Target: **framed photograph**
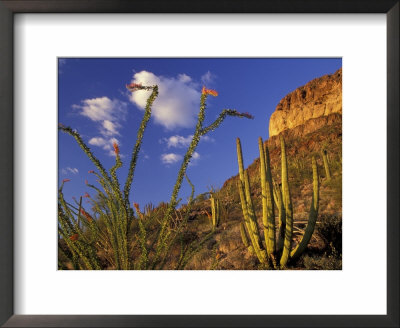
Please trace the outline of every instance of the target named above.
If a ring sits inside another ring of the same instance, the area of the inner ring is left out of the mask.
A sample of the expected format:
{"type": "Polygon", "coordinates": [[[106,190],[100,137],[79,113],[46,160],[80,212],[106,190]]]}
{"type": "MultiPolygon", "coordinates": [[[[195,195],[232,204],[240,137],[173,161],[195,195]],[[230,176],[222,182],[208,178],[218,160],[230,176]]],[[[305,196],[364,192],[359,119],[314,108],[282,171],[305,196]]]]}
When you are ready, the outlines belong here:
{"type": "Polygon", "coordinates": [[[300,2],[296,1],[237,1],[210,3],[111,1],[74,2],[66,1],[0,1],[0,41],[2,130],[1,185],[2,217],[0,221],[0,323],[6,327],[207,326],[325,327],[329,326],[398,327],[399,187],[399,1],[300,2]]]}

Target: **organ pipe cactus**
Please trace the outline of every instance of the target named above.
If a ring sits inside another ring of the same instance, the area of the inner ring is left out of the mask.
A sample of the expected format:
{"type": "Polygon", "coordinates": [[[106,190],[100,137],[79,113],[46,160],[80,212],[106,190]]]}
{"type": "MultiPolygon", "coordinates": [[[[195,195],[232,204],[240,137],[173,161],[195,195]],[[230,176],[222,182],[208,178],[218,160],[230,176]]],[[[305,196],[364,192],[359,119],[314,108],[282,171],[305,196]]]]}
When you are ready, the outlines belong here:
{"type": "Polygon", "coordinates": [[[252,254],[254,254],[254,250],[251,244],[250,243],[246,230],[245,226],[243,222],[241,222],[240,225],[240,229],[241,237],[242,241],[245,246],[249,251],[252,254]]]}
{"type": "Polygon", "coordinates": [[[292,250],[293,220],[293,212],[288,175],[288,169],[285,142],[282,136],[280,137],[281,147],[281,186],[273,181],[271,171],[269,154],[267,145],[263,145],[263,141],[259,137],[260,167],[260,177],[264,234],[265,242],[265,250],[261,245],[259,232],[250,193],[250,188],[247,170],[244,171],[241,145],[239,137],[237,140],[237,149],[239,172],[238,186],[241,202],[244,220],[241,224],[240,230],[243,243],[250,252],[254,252],[261,264],[268,268],[272,267],[284,269],[290,259],[298,258],[305,250],[313,234],[318,214],[319,192],[318,173],[316,161],[314,157],[312,159],[313,183],[313,191],[312,202],[307,226],[304,234],[299,244],[292,250]],[[276,244],[274,200],[278,209],[278,241],[276,244]],[[280,258],[278,263],[277,259],[279,254],[280,258]]]}
{"type": "Polygon", "coordinates": [[[285,235],[286,219],[285,210],[283,204],[282,193],[280,185],[278,183],[274,182],[274,190],[273,188],[274,200],[276,205],[278,209],[278,233],[277,252],[281,251],[283,247],[283,243],[285,235]]]}
{"type": "Polygon", "coordinates": [[[319,203],[319,184],[317,164],[314,156],[312,159],[313,183],[313,193],[308,222],[305,232],[299,244],[292,250],[290,254],[291,258],[295,258],[299,257],[306,248],[308,243],[312,236],[315,226],[317,220],[319,203]]]}
{"type": "Polygon", "coordinates": [[[285,219],[286,222],[284,243],[283,246],[283,250],[280,262],[280,267],[285,267],[287,263],[289,256],[292,241],[293,225],[293,215],[292,204],[289,185],[288,178],[288,170],[286,154],[285,143],[283,138],[281,134],[280,138],[281,146],[281,172],[282,192],[283,204],[285,211],[286,218],[285,219]]]}
{"type": "Polygon", "coordinates": [[[250,186],[247,171],[244,170],[242,154],[241,143],[239,138],[237,138],[237,152],[239,171],[239,175],[238,186],[244,219],[245,225],[253,247],[253,249],[260,263],[265,264],[268,266],[268,262],[266,258],[266,251],[261,248],[260,244],[260,237],[258,229],[257,222],[250,193],[250,186]]]}
{"type": "Polygon", "coordinates": [[[210,199],[211,205],[212,217],[212,221],[213,229],[214,229],[218,226],[220,219],[220,203],[219,199],[215,198],[213,194],[212,193],[210,199]]]}
{"type": "Polygon", "coordinates": [[[263,222],[265,243],[267,251],[268,257],[274,260],[275,251],[276,247],[275,236],[275,222],[274,213],[273,190],[272,179],[268,148],[264,149],[263,142],[261,137],[259,137],[258,142],[259,146],[260,158],[260,173],[262,194],[263,222]]]}
{"type": "Polygon", "coordinates": [[[331,174],[328,160],[327,155],[327,151],[325,148],[322,152],[322,155],[324,167],[327,180],[328,181],[332,180],[331,179],[331,174]]]}

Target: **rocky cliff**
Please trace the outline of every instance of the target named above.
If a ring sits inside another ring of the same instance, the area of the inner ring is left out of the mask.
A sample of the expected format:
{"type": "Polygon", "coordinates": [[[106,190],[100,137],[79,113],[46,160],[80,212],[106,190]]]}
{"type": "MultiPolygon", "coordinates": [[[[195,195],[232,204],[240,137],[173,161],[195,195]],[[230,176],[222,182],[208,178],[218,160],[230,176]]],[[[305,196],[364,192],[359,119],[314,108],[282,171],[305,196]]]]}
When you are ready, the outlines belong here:
{"type": "Polygon", "coordinates": [[[298,88],[284,97],[277,106],[275,111],[271,116],[269,126],[269,136],[272,137],[277,135],[283,131],[304,125],[304,133],[309,133],[320,128],[325,119],[316,120],[313,124],[308,120],[319,118],[326,117],[334,113],[342,114],[342,68],[331,75],[327,75],[317,78],[298,88]]]}

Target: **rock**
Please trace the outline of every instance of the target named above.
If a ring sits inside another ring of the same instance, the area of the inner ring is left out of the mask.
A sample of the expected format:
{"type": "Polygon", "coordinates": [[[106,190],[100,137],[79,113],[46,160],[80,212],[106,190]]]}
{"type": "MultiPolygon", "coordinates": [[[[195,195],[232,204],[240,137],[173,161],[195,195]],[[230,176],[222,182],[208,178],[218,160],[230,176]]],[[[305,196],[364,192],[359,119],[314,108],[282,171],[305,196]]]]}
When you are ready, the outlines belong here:
{"type": "MultiPolygon", "coordinates": [[[[286,140],[290,140],[296,138],[300,138],[308,134],[316,131],[324,127],[328,126],[332,126],[339,127],[338,129],[334,130],[333,134],[336,135],[332,137],[341,137],[341,133],[342,115],[335,113],[329,115],[316,118],[310,119],[303,124],[295,127],[291,129],[287,129],[283,131],[283,135],[286,140]]],[[[280,142],[279,135],[268,138],[267,143],[269,148],[280,148],[280,142]]],[[[321,137],[329,137],[325,135],[321,137]]]]}
{"type": "MultiPolygon", "coordinates": [[[[269,137],[275,136],[285,130],[294,128],[304,124],[311,119],[323,117],[335,113],[342,114],[342,69],[340,69],[332,75],[327,75],[317,78],[298,88],[284,97],[277,106],[275,111],[271,116],[269,124],[269,137]]],[[[309,133],[321,127],[317,123],[314,130],[312,125],[308,125],[306,133],[309,133]]]]}

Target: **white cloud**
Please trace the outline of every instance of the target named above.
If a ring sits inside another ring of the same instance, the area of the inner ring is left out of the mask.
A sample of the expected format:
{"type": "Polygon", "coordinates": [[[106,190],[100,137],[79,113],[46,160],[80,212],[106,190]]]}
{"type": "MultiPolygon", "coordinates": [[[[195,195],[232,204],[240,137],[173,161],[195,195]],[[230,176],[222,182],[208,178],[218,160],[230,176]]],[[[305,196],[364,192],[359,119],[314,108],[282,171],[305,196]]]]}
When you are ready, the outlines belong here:
{"type": "Polygon", "coordinates": [[[193,136],[194,135],[190,135],[186,137],[184,137],[179,135],[175,135],[168,138],[164,138],[164,139],[167,144],[168,148],[174,147],[179,148],[184,148],[189,146],[192,140],[193,136]]]}
{"type": "Polygon", "coordinates": [[[216,75],[215,75],[209,71],[207,71],[203,76],[202,74],[201,80],[203,84],[209,84],[213,83],[216,77],[216,75]]]}
{"type": "MultiPolygon", "coordinates": [[[[107,155],[111,157],[115,157],[116,155],[114,151],[115,150],[108,150],[107,155]]],[[[120,153],[120,157],[123,157],[121,155],[120,153]]]]}
{"type": "Polygon", "coordinates": [[[99,146],[103,146],[108,143],[107,142],[104,138],[100,137],[94,137],[89,140],[89,144],[92,145],[99,146]]]}
{"type": "Polygon", "coordinates": [[[184,83],[190,82],[192,81],[191,77],[185,74],[179,74],[178,77],[179,81],[183,82],[184,83]]]}
{"type": "Polygon", "coordinates": [[[109,140],[111,143],[111,144],[116,143],[119,145],[120,143],[118,139],[114,137],[109,140]]]}
{"type": "Polygon", "coordinates": [[[76,168],[66,167],[67,168],[63,168],[61,171],[61,173],[65,175],[69,173],[74,174],[78,174],[79,172],[80,171],[76,168]]]}
{"type": "Polygon", "coordinates": [[[104,135],[110,136],[115,135],[120,135],[120,134],[117,130],[120,126],[121,125],[116,122],[114,124],[113,122],[108,120],[104,120],[102,126],[103,124],[103,128],[100,132],[104,135]]]}
{"type": "Polygon", "coordinates": [[[62,74],[63,72],[63,68],[66,64],[67,63],[67,59],[63,58],[59,58],[58,61],[58,70],[59,74],[62,74]]]}
{"type": "Polygon", "coordinates": [[[202,136],[200,140],[203,141],[210,142],[214,142],[215,140],[215,139],[206,135],[205,135],[203,136],[202,136]]]}
{"type": "MultiPolygon", "coordinates": [[[[184,74],[180,74],[177,78],[169,78],[161,76],[157,76],[151,72],[146,71],[142,71],[134,74],[132,82],[148,86],[157,84],[159,87],[159,95],[153,104],[152,113],[155,122],[171,130],[176,127],[190,127],[194,126],[199,106],[200,96],[200,90],[188,75],[184,74]]],[[[144,109],[151,91],[135,91],[130,95],[130,100],[140,108],[144,109]]]]}
{"type": "Polygon", "coordinates": [[[125,120],[127,112],[127,103],[121,101],[116,99],[112,100],[107,97],[101,97],[99,98],[86,99],[81,102],[81,105],[73,105],[73,108],[80,110],[79,114],[84,116],[96,123],[101,136],[90,138],[89,144],[100,147],[107,151],[107,154],[111,156],[115,156],[112,146],[113,142],[119,142],[113,136],[120,136],[119,130],[121,126],[120,122],[125,120]]]}
{"type": "MultiPolygon", "coordinates": [[[[168,138],[164,138],[159,141],[161,143],[165,142],[166,143],[168,148],[173,148],[171,147],[180,148],[187,148],[190,144],[192,140],[193,136],[194,135],[189,135],[186,137],[178,135],[173,135],[175,136],[171,136],[168,138]]],[[[200,140],[202,141],[209,142],[213,142],[216,141],[212,138],[208,136],[202,136],[200,140]]]]}
{"type": "Polygon", "coordinates": [[[106,120],[114,122],[125,119],[127,106],[125,102],[120,101],[116,99],[112,100],[107,97],[101,97],[99,98],[86,99],[82,101],[82,105],[74,105],[73,107],[81,110],[80,114],[87,117],[93,121],[97,122],[101,122],[106,120]]]}
{"type": "MultiPolygon", "coordinates": [[[[192,143],[193,135],[191,134],[186,137],[178,135],[175,135],[168,138],[164,138],[159,141],[161,143],[165,142],[169,148],[175,147],[176,148],[186,148],[190,145],[191,141],[192,143]]],[[[215,141],[215,139],[208,136],[202,136],[200,140],[200,141],[213,142],[215,141]]]]}
{"type": "Polygon", "coordinates": [[[144,151],[146,150],[141,149],[139,154],[139,158],[143,158],[141,159],[146,160],[150,159],[150,156],[144,151]]]}
{"type": "MultiPolygon", "coordinates": [[[[115,157],[115,154],[113,146],[114,143],[118,144],[120,147],[120,143],[119,140],[114,137],[110,138],[94,137],[89,140],[89,144],[92,145],[100,147],[107,151],[107,155],[114,157],[115,157]]],[[[122,158],[124,157],[121,153],[120,156],[122,158]]]]}
{"type": "Polygon", "coordinates": [[[172,164],[177,162],[181,160],[182,159],[182,155],[177,154],[173,153],[169,153],[167,154],[163,154],[161,155],[161,159],[164,164],[172,164]]]}

